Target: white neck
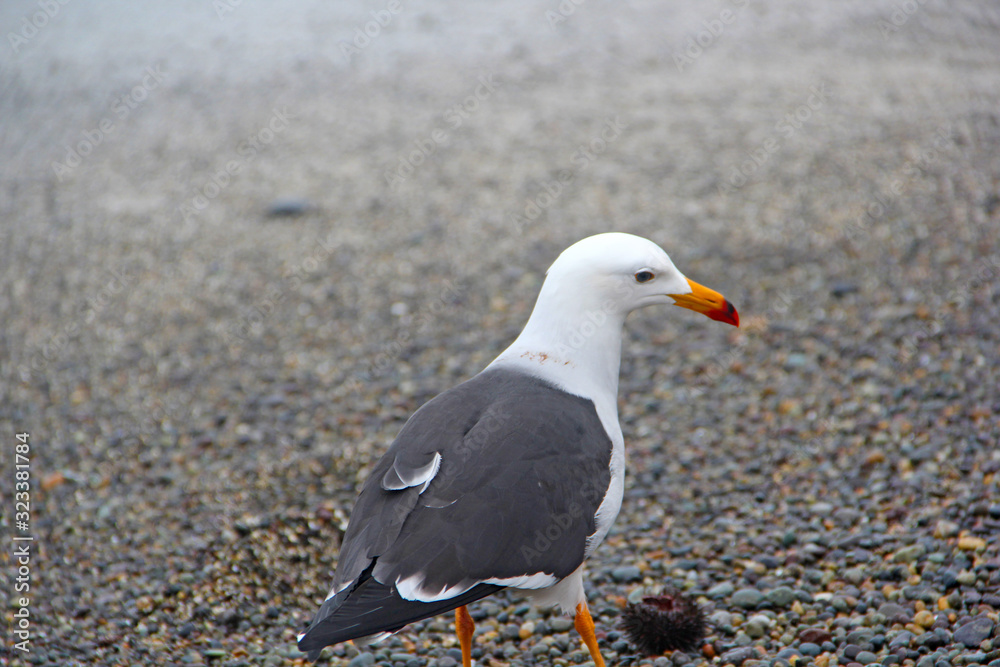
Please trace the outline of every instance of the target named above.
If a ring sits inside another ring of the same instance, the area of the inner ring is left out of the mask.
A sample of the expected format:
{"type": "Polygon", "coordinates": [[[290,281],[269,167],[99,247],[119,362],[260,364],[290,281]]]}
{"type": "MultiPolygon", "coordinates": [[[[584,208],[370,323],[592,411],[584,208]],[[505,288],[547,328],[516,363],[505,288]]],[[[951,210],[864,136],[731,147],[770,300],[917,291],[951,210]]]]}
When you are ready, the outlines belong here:
{"type": "Polygon", "coordinates": [[[560,287],[552,281],[545,282],[530,318],[519,336],[490,366],[513,366],[550,382],[571,393],[592,399],[603,417],[611,418],[617,424],[617,397],[623,329],[625,314],[600,303],[587,303],[585,294],[575,293],[571,298],[559,297],[560,287]]]}

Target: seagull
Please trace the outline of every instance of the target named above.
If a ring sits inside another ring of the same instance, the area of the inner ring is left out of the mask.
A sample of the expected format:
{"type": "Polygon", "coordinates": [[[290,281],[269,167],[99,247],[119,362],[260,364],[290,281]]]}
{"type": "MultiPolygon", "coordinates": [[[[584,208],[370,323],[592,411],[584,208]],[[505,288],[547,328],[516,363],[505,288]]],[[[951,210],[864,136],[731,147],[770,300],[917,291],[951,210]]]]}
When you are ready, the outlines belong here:
{"type": "Polygon", "coordinates": [[[738,312],[722,295],[685,277],[658,244],[626,233],[603,233],[583,239],[563,251],[548,270],[530,318],[516,340],[479,374],[430,400],[411,416],[363,485],[344,536],[332,588],[307,630],[298,636],[298,647],[315,661],[324,647],[349,640],[378,641],[418,620],[453,611],[464,667],[471,667],[474,623],[466,605],[506,588],[542,606],[556,606],[575,617],[574,625],[597,667],[604,667],[583,587],[583,564],[605,538],[622,505],[626,451],[616,411],[623,327],[628,313],[647,306],[673,304],[738,327],[738,312]]]}

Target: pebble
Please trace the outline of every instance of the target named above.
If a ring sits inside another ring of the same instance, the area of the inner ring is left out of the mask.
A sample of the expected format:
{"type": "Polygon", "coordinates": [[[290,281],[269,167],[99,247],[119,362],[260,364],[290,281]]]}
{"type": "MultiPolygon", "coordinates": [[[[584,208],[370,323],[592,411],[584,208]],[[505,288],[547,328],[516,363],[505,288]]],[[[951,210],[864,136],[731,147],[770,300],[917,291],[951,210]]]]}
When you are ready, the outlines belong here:
{"type": "Polygon", "coordinates": [[[713,586],[707,591],[706,595],[711,598],[723,598],[732,595],[735,590],[734,586],[730,581],[725,581],[713,586]]]}
{"type": "Polygon", "coordinates": [[[720,656],[720,660],[721,664],[732,664],[738,667],[748,660],[757,656],[757,652],[751,647],[742,647],[727,651],[720,656]]]}
{"type": "Polygon", "coordinates": [[[806,628],[801,630],[798,636],[799,640],[803,642],[821,644],[828,642],[832,639],[832,634],[824,628],[806,628]]]}
{"type": "Polygon", "coordinates": [[[867,665],[871,664],[876,663],[878,659],[876,655],[869,651],[861,651],[855,655],[854,659],[859,663],[863,665],[867,665]]]}
{"type": "Polygon", "coordinates": [[[941,539],[947,539],[959,535],[960,525],[954,522],[942,519],[935,524],[934,537],[941,539]]]}
{"type": "Polygon", "coordinates": [[[878,606],[878,613],[882,615],[891,623],[905,623],[910,621],[913,616],[912,612],[907,608],[895,603],[886,603],[878,606]]]}
{"type": "Polygon", "coordinates": [[[848,568],[843,573],[844,580],[855,585],[859,585],[867,579],[868,573],[865,569],[859,568],[848,568]]]}
{"type": "Polygon", "coordinates": [[[958,540],[957,545],[959,549],[967,551],[980,551],[985,550],[987,543],[985,539],[978,537],[967,535],[963,535],[958,540]]]}
{"type": "Polygon", "coordinates": [[[974,573],[964,570],[955,577],[957,582],[958,583],[964,586],[973,586],[976,581],[976,576],[974,573]]]}
{"type": "Polygon", "coordinates": [[[804,642],[799,645],[799,649],[803,655],[814,657],[819,656],[822,652],[822,648],[818,645],[814,643],[808,642],[804,642]]]}
{"type": "Polygon", "coordinates": [[[891,651],[895,651],[901,648],[906,648],[910,646],[914,638],[913,632],[902,630],[889,641],[889,648],[891,651]]]}
{"type": "Polygon", "coordinates": [[[348,667],[370,667],[375,664],[376,660],[375,656],[370,652],[362,652],[349,661],[348,667]]]}
{"type": "Polygon", "coordinates": [[[615,568],[611,571],[611,576],[613,580],[619,583],[627,583],[642,580],[642,573],[639,567],[634,565],[632,566],[626,566],[615,568]]]}
{"type": "Polygon", "coordinates": [[[954,641],[963,644],[969,648],[974,648],[979,646],[981,642],[987,639],[992,635],[995,625],[993,621],[984,616],[980,616],[973,619],[956,629],[953,634],[954,641]]]}
{"type": "Polygon", "coordinates": [[[893,554],[892,560],[896,563],[909,563],[917,560],[926,554],[926,548],[921,544],[916,544],[900,549],[893,554]]]}
{"type": "Polygon", "coordinates": [[[547,623],[552,631],[558,633],[570,631],[574,626],[574,621],[571,619],[564,616],[559,616],[551,618],[547,623]]]}
{"type": "Polygon", "coordinates": [[[757,607],[764,599],[764,594],[757,589],[746,588],[735,591],[730,598],[731,603],[735,606],[747,609],[752,609],[757,607]]]}
{"type": "Polygon", "coordinates": [[[747,620],[747,621],[742,627],[743,631],[752,639],[758,639],[764,636],[768,631],[772,624],[771,620],[767,616],[755,615],[747,620]]]}
{"type": "Polygon", "coordinates": [[[308,212],[313,208],[311,203],[306,199],[291,197],[277,198],[268,204],[266,212],[269,217],[295,217],[300,216],[308,212]]]}
{"type": "Polygon", "coordinates": [[[792,588],[785,586],[780,586],[768,591],[764,596],[767,601],[780,608],[788,607],[796,599],[795,592],[792,588]]]}

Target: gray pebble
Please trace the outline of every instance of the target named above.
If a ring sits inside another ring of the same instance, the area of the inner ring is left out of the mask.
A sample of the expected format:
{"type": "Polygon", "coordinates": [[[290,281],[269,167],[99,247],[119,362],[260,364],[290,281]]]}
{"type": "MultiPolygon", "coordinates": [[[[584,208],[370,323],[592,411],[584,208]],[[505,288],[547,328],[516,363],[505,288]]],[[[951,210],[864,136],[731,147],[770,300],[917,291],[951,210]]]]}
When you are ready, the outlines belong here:
{"type": "Polygon", "coordinates": [[[730,663],[739,666],[748,660],[756,657],[758,653],[751,647],[743,647],[730,650],[725,652],[719,657],[722,664],[726,664],[730,663]]]}
{"type": "Polygon", "coordinates": [[[891,652],[902,648],[908,648],[913,640],[914,636],[911,632],[903,630],[889,641],[889,648],[891,652]]]}
{"type": "Polygon", "coordinates": [[[889,623],[906,623],[912,620],[913,615],[912,611],[898,604],[892,603],[886,603],[878,607],[878,613],[883,615],[889,623]]]}
{"type": "Polygon", "coordinates": [[[862,584],[869,574],[863,568],[848,568],[843,572],[842,576],[844,580],[856,586],[862,584]]]}
{"type": "Polygon", "coordinates": [[[847,644],[843,649],[843,655],[847,658],[851,660],[855,659],[857,655],[863,651],[862,647],[855,644],[847,644]]]}
{"type": "Polygon", "coordinates": [[[727,597],[733,594],[735,588],[733,584],[727,581],[717,584],[709,589],[706,594],[709,598],[720,598],[727,597]]]}
{"type": "Polygon", "coordinates": [[[711,624],[716,627],[721,627],[731,625],[732,621],[732,615],[730,612],[723,610],[718,610],[709,615],[708,619],[711,624]]]}
{"type": "Polygon", "coordinates": [[[755,617],[742,626],[743,631],[752,639],[758,639],[762,637],[766,634],[770,624],[761,620],[755,617]]]}
{"type": "Polygon", "coordinates": [[[861,651],[856,655],[854,659],[859,663],[866,665],[872,664],[877,662],[877,656],[873,653],[869,651],[861,651]]]}
{"type": "Polygon", "coordinates": [[[791,588],[786,586],[781,586],[768,591],[764,596],[767,601],[778,607],[782,608],[790,606],[796,599],[795,591],[791,588]]]}
{"type": "Polygon", "coordinates": [[[574,626],[573,620],[562,615],[549,619],[548,624],[552,631],[558,633],[566,632],[572,629],[574,626]]]}
{"type": "Polygon", "coordinates": [[[613,580],[619,583],[627,583],[642,580],[642,574],[640,570],[637,566],[625,566],[616,568],[611,571],[611,576],[613,580]]]}
{"type": "Polygon", "coordinates": [[[925,555],[927,550],[923,545],[918,543],[898,550],[893,555],[892,560],[896,563],[908,563],[913,562],[925,555]]]}
{"type": "Polygon", "coordinates": [[[764,599],[764,594],[757,589],[749,588],[745,588],[734,592],[731,597],[731,603],[735,606],[747,609],[752,609],[757,607],[764,599]]]}
{"type": "Polygon", "coordinates": [[[818,656],[822,653],[822,649],[819,645],[809,642],[804,642],[799,645],[799,649],[803,655],[814,657],[818,656]]]}
{"type": "Polygon", "coordinates": [[[274,199],[268,206],[266,212],[269,217],[295,217],[303,215],[311,210],[312,206],[308,200],[302,198],[288,197],[274,199]]]}
{"type": "Polygon", "coordinates": [[[985,616],[980,616],[973,619],[955,630],[953,637],[955,642],[961,643],[970,648],[976,648],[982,642],[990,637],[994,628],[994,622],[985,616]]]}
{"type": "Polygon", "coordinates": [[[376,660],[374,654],[367,652],[362,652],[348,662],[348,667],[370,667],[375,664],[376,660]]]}

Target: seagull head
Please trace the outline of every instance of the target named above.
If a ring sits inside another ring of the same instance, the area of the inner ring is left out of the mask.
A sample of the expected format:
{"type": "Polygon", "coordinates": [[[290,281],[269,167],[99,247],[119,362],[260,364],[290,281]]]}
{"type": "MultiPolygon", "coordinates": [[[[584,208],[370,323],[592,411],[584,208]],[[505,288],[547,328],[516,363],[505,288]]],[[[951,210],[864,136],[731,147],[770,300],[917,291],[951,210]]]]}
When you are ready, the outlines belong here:
{"type": "Polygon", "coordinates": [[[573,293],[606,311],[616,311],[623,316],[634,310],[653,305],[675,305],[698,312],[714,320],[739,327],[739,317],[735,307],[720,294],[689,279],[678,270],[664,250],[648,239],[625,233],[603,233],[583,239],[568,248],[556,259],[547,272],[546,286],[560,293],[562,297],[573,299],[573,293]]]}

